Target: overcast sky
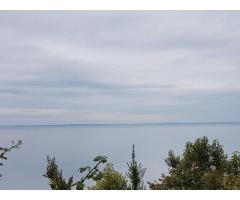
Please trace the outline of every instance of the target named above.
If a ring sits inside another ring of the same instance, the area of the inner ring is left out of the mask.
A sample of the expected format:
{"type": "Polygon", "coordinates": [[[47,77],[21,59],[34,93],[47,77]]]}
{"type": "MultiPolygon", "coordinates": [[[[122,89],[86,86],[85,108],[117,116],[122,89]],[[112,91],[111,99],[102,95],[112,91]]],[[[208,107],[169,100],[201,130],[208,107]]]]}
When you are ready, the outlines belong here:
{"type": "Polygon", "coordinates": [[[0,11],[0,125],[23,124],[51,124],[74,123],[119,123],[152,122],[240,121],[240,12],[186,11],[147,11],[129,12],[117,11],[77,11],[32,11],[0,11]]]}

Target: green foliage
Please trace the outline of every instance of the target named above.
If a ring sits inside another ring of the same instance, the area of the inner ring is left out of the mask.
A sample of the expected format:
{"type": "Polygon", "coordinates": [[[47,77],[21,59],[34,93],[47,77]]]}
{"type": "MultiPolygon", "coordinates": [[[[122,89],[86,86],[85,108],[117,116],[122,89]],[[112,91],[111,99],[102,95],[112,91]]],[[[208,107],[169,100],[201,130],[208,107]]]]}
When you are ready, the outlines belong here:
{"type": "Polygon", "coordinates": [[[130,183],[129,189],[136,190],[140,190],[144,189],[144,185],[143,178],[145,174],[146,169],[142,167],[141,162],[139,165],[135,159],[135,151],[134,146],[133,144],[132,155],[132,161],[129,163],[127,163],[128,167],[128,169],[127,176],[130,180],[131,185],[130,183]]]}
{"type": "Polygon", "coordinates": [[[236,171],[236,167],[234,167],[236,162],[236,158],[234,156],[231,167],[228,163],[226,154],[225,154],[222,146],[215,140],[210,144],[207,137],[203,137],[198,139],[193,143],[190,142],[186,143],[184,152],[182,157],[178,156],[175,156],[174,152],[170,150],[168,157],[165,161],[169,168],[169,175],[165,176],[163,173],[161,180],[160,178],[159,181],[160,182],[150,183],[150,188],[153,189],[223,189],[223,178],[226,173],[226,169],[228,168],[236,171]]]}
{"type": "Polygon", "coordinates": [[[236,151],[232,154],[231,158],[228,163],[228,171],[230,174],[239,175],[240,175],[240,153],[236,151]]]}
{"type": "Polygon", "coordinates": [[[55,158],[51,159],[48,155],[47,158],[47,162],[48,162],[46,174],[42,175],[45,177],[49,179],[49,184],[52,190],[71,190],[71,186],[73,182],[73,177],[70,177],[67,182],[63,177],[62,170],[58,170],[58,164],[57,166],[55,158]]]}
{"type": "MultiPolygon", "coordinates": [[[[165,160],[169,171],[167,175],[163,174],[159,180],[149,184],[150,189],[159,190],[178,189],[193,190],[198,190],[202,189],[207,190],[226,189],[230,190],[235,189],[240,189],[240,153],[236,151],[228,158],[219,142],[215,139],[211,144],[207,137],[197,138],[194,142],[187,142],[182,156],[176,156],[172,150],[169,151],[168,156],[165,160]]],[[[146,170],[142,165],[137,163],[136,158],[134,145],[133,144],[131,162],[127,163],[128,167],[128,171],[126,174],[129,179],[129,184],[126,177],[125,177],[114,169],[112,164],[107,164],[107,157],[103,156],[98,156],[93,159],[94,164],[92,167],[88,166],[80,167],[78,171],[82,176],[79,181],[73,182],[73,177],[64,180],[62,170],[59,170],[54,157],[53,159],[47,158],[48,162],[47,171],[45,175],[43,175],[49,179],[49,184],[52,189],[56,189],[69,190],[73,188],[80,190],[86,189],[86,180],[93,180],[96,184],[92,187],[88,187],[88,189],[99,190],[141,190],[145,189],[143,178],[146,170]],[[102,172],[99,168],[100,164],[106,164],[106,166],[102,172]]],[[[7,152],[13,148],[19,147],[16,145],[9,148],[1,148],[0,150],[7,152]]],[[[1,154],[2,159],[4,159],[4,154],[1,154]]]]}
{"type": "Polygon", "coordinates": [[[201,188],[198,189],[211,190],[224,189],[223,181],[223,177],[224,177],[222,174],[215,170],[211,172],[207,172],[202,175],[201,178],[200,183],[201,181],[201,188]]]}
{"type": "Polygon", "coordinates": [[[223,189],[230,190],[239,190],[240,188],[240,175],[229,174],[231,175],[227,175],[223,177],[223,189]]]}
{"type": "Polygon", "coordinates": [[[98,168],[98,167],[102,162],[103,164],[107,162],[107,157],[103,156],[97,156],[93,161],[97,163],[92,167],[88,166],[79,168],[78,172],[83,173],[88,172],[80,179],[81,180],[74,183],[73,182],[73,177],[70,177],[67,182],[63,177],[62,170],[59,170],[54,157],[52,160],[48,155],[47,160],[48,164],[47,165],[47,172],[43,176],[49,179],[49,184],[52,190],[71,190],[74,186],[78,190],[83,190],[85,186],[85,181],[91,179],[95,181],[99,181],[102,177],[102,173],[98,168]]]}
{"type": "Polygon", "coordinates": [[[232,154],[232,155],[230,160],[228,161],[227,166],[226,174],[223,179],[223,185],[224,189],[230,189],[239,190],[240,188],[240,153],[236,151],[232,154]]]}
{"type": "Polygon", "coordinates": [[[72,185],[72,186],[76,186],[76,189],[79,190],[83,190],[85,186],[84,182],[87,180],[91,179],[95,181],[101,180],[103,176],[101,171],[98,168],[98,167],[101,163],[103,164],[107,162],[107,157],[103,156],[96,156],[93,161],[97,163],[91,168],[90,166],[80,167],[78,171],[81,173],[83,173],[87,172],[81,179],[72,185]]]}
{"type": "Polygon", "coordinates": [[[209,144],[208,138],[206,137],[201,137],[203,138],[198,138],[194,143],[188,142],[185,147],[185,151],[183,155],[183,158],[181,163],[183,168],[186,169],[193,171],[210,172],[208,171],[216,170],[220,171],[225,168],[226,160],[226,156],[224,153],[223,147],[219,144],[217,140],[214,140],[212,144],[209,144]]]}
{"type": "MultiPolygon", "coordinates": [[[[22,144],[22,142],[20,139],[16,144],[13,140],[11,143],[12,143],[10,147],[0,147],[0,160],[8,160],[7,159],[6,154],[12,150],[14,149],[18,149],[22,144]]],[[[0,161],[0,166],[1,166],[4,164],[0,161]]],[[[2,176],[0,173],[0,177],[2,176]]]]}
{"type": "Polygon", "coordinates": [[[126,190],[128,189],[127,182],[126,178],[120,173],[114,170],[113,165],[111,164],[107,164],[107,165],[104,169],[102,174],[102,178],[100,180],[96,181],[96,185],[90,189],[99,190],[126,190]]]}

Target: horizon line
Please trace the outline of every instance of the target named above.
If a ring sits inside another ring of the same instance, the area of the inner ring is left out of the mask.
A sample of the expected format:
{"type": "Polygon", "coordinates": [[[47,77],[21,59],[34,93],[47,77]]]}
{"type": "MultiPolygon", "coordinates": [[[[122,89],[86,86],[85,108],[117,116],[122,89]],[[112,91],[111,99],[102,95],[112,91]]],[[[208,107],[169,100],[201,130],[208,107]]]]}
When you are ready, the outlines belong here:
{"type": "Polygon", "coordinates": [[[123,126],[146,125],[235,125],[240,125],[240,121],[216,121],[214,122],[145,122],[127,123],[72,123],[54,124],[25,124],[7,125],[0,125],[1,128],[8,127],[26,127],[51,126],[123,126]]]}

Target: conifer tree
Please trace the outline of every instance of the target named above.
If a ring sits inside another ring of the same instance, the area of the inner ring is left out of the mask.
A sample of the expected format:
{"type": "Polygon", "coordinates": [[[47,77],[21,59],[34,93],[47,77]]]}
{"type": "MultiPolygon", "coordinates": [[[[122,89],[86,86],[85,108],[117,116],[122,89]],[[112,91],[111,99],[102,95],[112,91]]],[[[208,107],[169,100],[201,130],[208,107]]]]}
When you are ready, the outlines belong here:
{"type": "Polygon", "coordinates": [[[127,177],[131,180],[130,181],[129,189],[134,190],[142,190],[144,189],[144,185],[143,178],[145,174],[146,168],[142,168],[141,162],[139,165],[135,159],[136,158],[135,151],[135,147],[133,143],[132,152],[132,161],[129,163],[127,163],[128,167],[127,177]]]}

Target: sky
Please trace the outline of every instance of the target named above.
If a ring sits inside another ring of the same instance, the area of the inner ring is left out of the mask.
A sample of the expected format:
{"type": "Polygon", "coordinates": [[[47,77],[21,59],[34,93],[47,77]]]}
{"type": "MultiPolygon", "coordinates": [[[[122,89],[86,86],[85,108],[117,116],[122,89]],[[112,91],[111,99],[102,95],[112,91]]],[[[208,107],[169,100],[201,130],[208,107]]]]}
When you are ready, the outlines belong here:
{"type": "Polygon", "coordinates": [[[240,11],[0,11],[0,125],[64,124],[75,123],[117,123],[194,122],[239,121],[240,115],[240,11]]]}

